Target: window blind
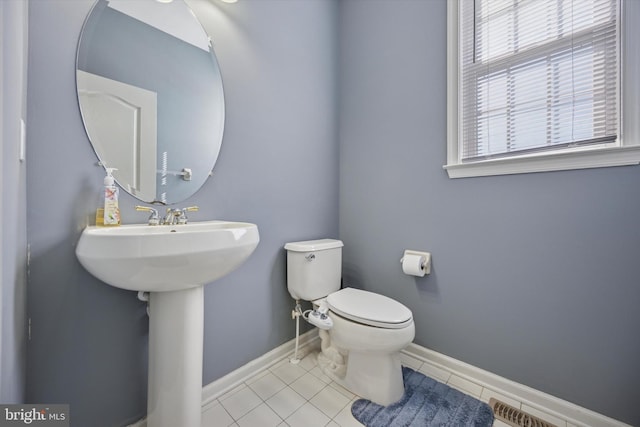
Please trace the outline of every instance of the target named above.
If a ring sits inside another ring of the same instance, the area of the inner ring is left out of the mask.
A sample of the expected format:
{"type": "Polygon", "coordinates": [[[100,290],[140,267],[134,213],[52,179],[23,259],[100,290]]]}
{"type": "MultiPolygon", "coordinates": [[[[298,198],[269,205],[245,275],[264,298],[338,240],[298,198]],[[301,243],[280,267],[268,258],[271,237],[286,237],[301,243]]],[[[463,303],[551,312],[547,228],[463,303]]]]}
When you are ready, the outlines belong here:
{"type": "Polygon", "coordinates": [[[464,0],[461,9],[461,88],[462,140],[460,150],[461,161],[469,161],[581,145],[616,141],[618,133],[618,0],[464,0]]]}

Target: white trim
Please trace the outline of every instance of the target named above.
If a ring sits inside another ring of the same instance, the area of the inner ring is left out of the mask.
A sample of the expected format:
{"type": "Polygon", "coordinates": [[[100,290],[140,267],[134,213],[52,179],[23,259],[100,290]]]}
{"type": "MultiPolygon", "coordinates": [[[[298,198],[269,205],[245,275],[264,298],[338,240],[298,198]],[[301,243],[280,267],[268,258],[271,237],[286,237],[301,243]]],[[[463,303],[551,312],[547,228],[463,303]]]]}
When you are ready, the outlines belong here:
{"type": "Polygon", "coordinates": [[[447,165],[455,165],[459,162],[458,143],[458,135],[460,130],[460,126],[458,118],[459,110],[459,92],[458,88],[459,72],[459,42],[458,37],[459,1],[447,1],[447,165]]]}
{"type": "Polygon", "coordinates": [[[640,146],[633,145],[631,146],[610,148],[594,150],[585,150],[544,155],[535,155],[487,160],[467,163],[453,163],[443,166],[447,171],[449,178],[461,178],[477,176],[485,176],[555,171],[632,165],[640,165],[640,146]]]}
{"type": "Polygon", "coordinates": [[[527,405],[565,420],[572,424],[581,425],[587,425],[593,427],[631,427],[629,425],[569,402],[526,386],[460,361],[445,355],[412,343],[402,352],[408,355],[438,368],[443,369],[455,375],[498,393],[509,396],[527,405]]]}
{"type": "MultiPolygon", "coordinates": [[[[632,427],[624,423],[532,388],[518,383],[413,343],[401,352],[409,356],[500,394],[512,397],[526,405],[540,410],[575,425],[587,425],[591,427],[632,427]]],[[[292,355],[295,345],[294,338],[271,351],[219,379],[204,386],[202,396],[202,404],[203,408],[225,393],[234,388],[253,376],[292,355]]],[[[317,348],[318,330],[315,328],[300,336],[299,351],[304,355],[306,347],[317,348]]],[[[126,427],[146,427],[146,419],[142,419],[126,427]]]]}
{"type": "MultiPolygon", "coordinates": [[[[295,338],[272,350],[258,358],[251,361],[238,369],[203,387],[203,406],[207,405],[217,398],[245,381],[256,374],[274,365],[289,356],[295,348],[295,338]]],[[[317,327],[299,336],[299,352],[319,339],[317,327]]]]}
{"type": "MultiPolygon", "coordinates": [[[[204,386],[202,393],[202,407],[206,406],[222,395],[258,373],[265,370],[291,355],[295,348],[295,338],[276,348],[222,377],[204,386]]],[[[306,347],[315,345],[315,342],[319,339],[317,327],[299,336],[299,354],[303,354],[306,347]]],[[[128,427],[146,427],[147,423],[145,418],[127,426],[128,427]]]]}
{"type": "Polygon", "coordinates": [[[460,98],[458,77],[459,69],[459,0],[447,1],[447,164],[443,166],[450,178],[458,178],[567,170],[631,165],[640,165],[640,127],[636,120],[640,87],[634,80],[640,68],[640,59],[633,49],[626,47],[625,40],[636,40],[640,30],[633,20],[640,15],[638,2],[623,1],[622,6],[625,10],[621,34],[622,75],[620,87],[622,114],[620,120],[623,138],[617,147],[581,150],[577,149],[565,152],[555,152],[538,155],[526,155],[515,157],[483,160],[475,162],[461,163],[459,155],[458,135],[462,133],[458,121],[460,98]]]}

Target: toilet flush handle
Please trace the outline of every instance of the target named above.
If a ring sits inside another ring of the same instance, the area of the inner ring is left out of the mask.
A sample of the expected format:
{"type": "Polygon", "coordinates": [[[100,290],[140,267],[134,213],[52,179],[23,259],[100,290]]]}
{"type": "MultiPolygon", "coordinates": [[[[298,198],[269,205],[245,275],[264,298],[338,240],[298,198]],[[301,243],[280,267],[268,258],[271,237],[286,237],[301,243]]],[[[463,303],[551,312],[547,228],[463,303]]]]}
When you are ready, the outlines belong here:
{"type": "Polygon", "coordinates": [[[314,260],[315,258],[315,254],[311,253],[305,256],[305,259],[310,262],[314,260]]]}

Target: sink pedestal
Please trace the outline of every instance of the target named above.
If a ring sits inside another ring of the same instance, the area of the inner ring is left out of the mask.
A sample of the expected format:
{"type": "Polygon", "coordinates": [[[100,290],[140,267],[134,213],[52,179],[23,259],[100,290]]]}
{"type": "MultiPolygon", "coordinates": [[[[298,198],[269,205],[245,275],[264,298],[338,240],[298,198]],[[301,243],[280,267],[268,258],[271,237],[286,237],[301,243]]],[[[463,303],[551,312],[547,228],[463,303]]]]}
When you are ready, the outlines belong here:
{"type": "Polygon", "coordinates": [[[147,427],[200,427],[202,394],[204,307],[204,285],[223,277],[240,266],[252,254],[259,242],[259,233],[256,224],[240,222],[218,221],[204,221],[177,225],[150,226],[146,224],[131,224],[118,227],[104,227],[88,226],[83,230],[76,248],[76,254],[81,264],[93,275],[111,286],[132,291],[149,292],[149,334],[147,427]]]}
{"type": "Polygon", "coordinates": [[[204,315],[203,302],[204,290],[202,285],[194,288],[168,292],[151,292],[149,298],[149,349],[147,427],[200,427],[201,423],[203,353],[203,321],[204,315]]]}

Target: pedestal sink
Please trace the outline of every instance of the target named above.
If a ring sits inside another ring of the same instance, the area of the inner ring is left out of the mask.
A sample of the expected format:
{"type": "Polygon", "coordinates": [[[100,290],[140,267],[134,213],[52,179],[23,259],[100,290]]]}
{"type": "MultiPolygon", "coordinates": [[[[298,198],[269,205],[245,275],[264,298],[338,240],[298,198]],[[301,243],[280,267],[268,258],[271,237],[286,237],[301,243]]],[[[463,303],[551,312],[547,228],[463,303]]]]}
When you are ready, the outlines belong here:
{"type": "Polygon", "coordinates": [[[222,221],[205,221],[179,225],[125,225],[118,227],[86,227],[77,245],[76,254],[81,264],[93,275],[107,284],[123,289],[149,292],[149,355],[147,427],[200,427],[201,409],[203,343],[203,286],[229,273],[241,265],[253,252],[260,240],[256,224],[222,221]]]}

